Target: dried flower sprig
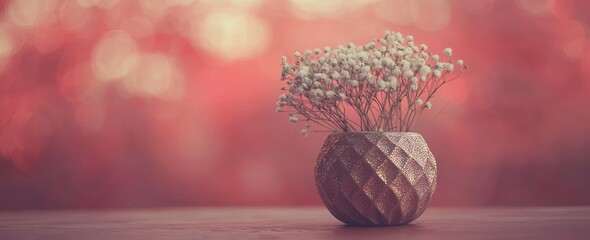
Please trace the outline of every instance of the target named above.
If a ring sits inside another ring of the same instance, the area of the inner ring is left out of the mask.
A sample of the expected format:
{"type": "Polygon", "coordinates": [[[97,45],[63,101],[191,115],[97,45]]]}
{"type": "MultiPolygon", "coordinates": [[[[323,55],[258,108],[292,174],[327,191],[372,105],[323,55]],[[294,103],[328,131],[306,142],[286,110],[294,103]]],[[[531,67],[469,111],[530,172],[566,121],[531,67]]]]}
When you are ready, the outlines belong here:
{"type": "MultiPolygon", "coordinates": [[[[428,52],[425,44],[415,44],[413,37],[387,31],[384,37],[360,47],[350,42],[346,47],[340,46],[333,50],[328,47],[323,49],[307,50],[303,53],[295,52],[295,63],[291,65],[287,61],[287,57],[282,57],[282,67],[281,80],[286,82],[287,86],[281,89],[287,91],[278,97],[276,112],[288,112],[291,123],[303,121],[316,124],[328,131],[338,132],[367,131],[409,131],[417,114],[432,107],[431,99],[441,86],[458,78],[466,67],[462,60],[453,61],[451,47],[443,50],[445,61],[439,56],[428,52]]],[[[300,132],[307,136],[310,124],[300,132]]]]}

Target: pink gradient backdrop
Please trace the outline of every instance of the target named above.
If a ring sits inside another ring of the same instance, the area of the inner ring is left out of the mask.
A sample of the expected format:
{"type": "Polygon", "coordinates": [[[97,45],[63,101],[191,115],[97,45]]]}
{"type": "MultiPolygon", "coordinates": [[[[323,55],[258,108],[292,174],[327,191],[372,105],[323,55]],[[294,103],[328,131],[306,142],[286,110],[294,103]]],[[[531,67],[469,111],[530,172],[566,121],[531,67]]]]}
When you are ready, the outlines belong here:
{"type": "Polygon", "coordinates": [[[449,85],[433,100],[433,109],[418,121],[415,129],[424,135],[439,163],[439,183],[432,206],[526,205],[569,205],[590,204],[590,13],[590,1],[510,0],[453,1],[447,0],[279,0],[176,0],[172,1],[144,0],[9,0],[0,3],[0,209],[139,207],[202,205],[300,205],[321,204],[313,180],[314,161],[326,134],[313,134],[304,139],[297,133],[302,126],[288,123],[288,116],[274,113],[274,104],[280,92],[280,57],[299,50],[357,42],[364,43],[379,37],[388,29],[414,35],[416,41],[428,44],[430,50],[440,52],[445,47],[452,47],[456,56],[464,59],[470,68],[463,77],[449,85]]]}

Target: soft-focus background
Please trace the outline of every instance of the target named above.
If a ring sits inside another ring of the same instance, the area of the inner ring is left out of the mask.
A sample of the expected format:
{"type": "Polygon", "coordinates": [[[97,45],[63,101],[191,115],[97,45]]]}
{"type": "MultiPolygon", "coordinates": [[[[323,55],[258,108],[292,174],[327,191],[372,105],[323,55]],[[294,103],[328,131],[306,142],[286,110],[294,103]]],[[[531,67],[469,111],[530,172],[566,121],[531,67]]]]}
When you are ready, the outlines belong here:
{"type": "Polygon", "coordinates": [[[274,113],[276,97],[280,94],[280,57],[295,51],[355,42],[362,44],[379,37],[388,29],[414,35],[416,42],[429,44],[430,50],[439,52],[446,47],[453,47],[456,58],[463,58],[470,68],[462,78],[447,86],[433,102],[433,109],[418,121],[415,129],[424,135],[439,163],[439,183],[432,206],[523,205],[590,205],[590,1],[545,0],[155,0],[9,0],[0,2],[0,209],[82,208],[229,205],[302,205],[321,204],[314,185],[313,170],[316,156],[326,135],[320,132],[305,138],[297,134],[303,126],[289,123],[288,116],[274,113]]]}

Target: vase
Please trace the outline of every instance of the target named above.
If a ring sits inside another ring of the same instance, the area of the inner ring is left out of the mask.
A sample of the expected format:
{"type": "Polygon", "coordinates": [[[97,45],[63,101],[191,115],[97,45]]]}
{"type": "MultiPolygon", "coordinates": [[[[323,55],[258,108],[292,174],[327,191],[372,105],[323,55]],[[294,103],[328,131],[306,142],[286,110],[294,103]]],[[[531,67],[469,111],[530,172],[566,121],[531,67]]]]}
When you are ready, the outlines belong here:
{"type": "Polygon", "coordinates": [[[345,132],[329,134],[319,154],[315,170],[316,183],[321,199],[331,214],[345,224],[370,226],[407,224],[419,217],[426,209],[436,187],[436,162],[425,141],[419,133],[411,132],[345,132]]]}

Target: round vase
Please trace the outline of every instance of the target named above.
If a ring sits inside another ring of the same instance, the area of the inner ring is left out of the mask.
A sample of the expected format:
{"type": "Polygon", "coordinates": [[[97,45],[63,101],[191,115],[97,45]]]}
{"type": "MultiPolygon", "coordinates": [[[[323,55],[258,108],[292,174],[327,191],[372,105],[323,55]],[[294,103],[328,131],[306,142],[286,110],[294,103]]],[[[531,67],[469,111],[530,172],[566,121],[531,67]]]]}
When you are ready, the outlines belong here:
{"type": "Polygon", "coordinates": [[[420,134],[413,132],[346,132],[330,134],[324,144],[318,157],[315,172],[316,184],[321,198],[331,214],[345,224],[374,226],[379,225],[400,225],[409,223],[416,219],[425,211],[435,189],[436,185],[436,161],[423,138],[420,134]]]}

